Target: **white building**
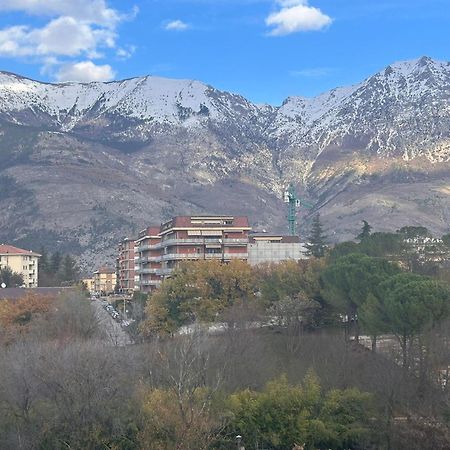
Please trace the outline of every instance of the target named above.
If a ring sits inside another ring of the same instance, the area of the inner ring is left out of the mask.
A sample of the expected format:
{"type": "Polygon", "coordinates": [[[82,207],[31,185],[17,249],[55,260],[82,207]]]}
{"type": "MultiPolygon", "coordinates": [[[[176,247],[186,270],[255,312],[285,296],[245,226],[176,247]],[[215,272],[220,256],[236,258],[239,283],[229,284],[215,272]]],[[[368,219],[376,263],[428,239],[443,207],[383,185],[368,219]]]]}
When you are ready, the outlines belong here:
{"type": "Polygon", "coordinates": [[[0,269],[2,268],[9,267],[14,272],[22,275],[24,286],[28,288],[34,288],[38,287],[38,263],[41,256],[40,254],[27,250],[21,249],[10,245],[0,244],[0,269]]]}
{"type": "Polygon", "coordinates": [[[278,263],[287,260],[296,260],[307,259],[305,253],[306,249],[300,241],[299,236],[287,236],[267,234],[254,234],[249,237],[248,253],[249,255],[248,263],[252,265],[257,265],[263,263],[278,263]]]}

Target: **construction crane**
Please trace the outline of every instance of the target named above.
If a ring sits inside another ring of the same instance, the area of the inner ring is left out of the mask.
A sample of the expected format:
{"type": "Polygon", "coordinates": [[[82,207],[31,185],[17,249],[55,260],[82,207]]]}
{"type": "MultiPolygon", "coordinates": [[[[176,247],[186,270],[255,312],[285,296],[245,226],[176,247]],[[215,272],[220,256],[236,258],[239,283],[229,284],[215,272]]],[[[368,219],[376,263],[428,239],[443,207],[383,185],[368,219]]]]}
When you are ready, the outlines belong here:
{"type": "Polygon", "coordinates": [[[288,213],[287,217],[288,219],[289,233],[292,237],[297,235],[297,209],[301,206],[305,206],[308,208],[312,208],[313,206],[301,200],[297,195],[296,189],[293,183],[290,183],[284,192],[284,202],[288,204],[288,213]]]}

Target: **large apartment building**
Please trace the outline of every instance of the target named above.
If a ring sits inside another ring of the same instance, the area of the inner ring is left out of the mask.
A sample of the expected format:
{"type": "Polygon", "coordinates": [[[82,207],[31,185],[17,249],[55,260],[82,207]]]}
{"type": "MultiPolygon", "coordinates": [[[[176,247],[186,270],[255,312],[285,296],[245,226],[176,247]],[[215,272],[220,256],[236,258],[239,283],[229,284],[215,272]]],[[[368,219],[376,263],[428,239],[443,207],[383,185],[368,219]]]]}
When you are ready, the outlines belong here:
{"type": "Polygon", "coordinates": [[[135,286],[135,241],[131,239],[124,239],[119,245],[119,251],[116,263],[116,273],[118,289],[120,293],[133,293],[135,286]]]}
{"type": "Polygon", "coordinates": [[[219,216],[178,216],[163,224],[159,227],[151,227],[141,232],[136,243],[136,262],[137,286],[140,291],[147,292],[159,286],[164,278],[169,276],[176,267],[183,261],[208,260],[218,260],[225,263],[234,259],[243,260],[248,260],[248,236],[251,229],[247,217],[219,216]]]}
{"type": "Polygon", "coordinates": [[[38,287],[38,265],[41,255],[31,251],[18,248],[10,245],[0,244],[0,268],[9,267],[14,272],[21,274],[23,278],[24,286],[28,288],[34,288],[38,287]]]}

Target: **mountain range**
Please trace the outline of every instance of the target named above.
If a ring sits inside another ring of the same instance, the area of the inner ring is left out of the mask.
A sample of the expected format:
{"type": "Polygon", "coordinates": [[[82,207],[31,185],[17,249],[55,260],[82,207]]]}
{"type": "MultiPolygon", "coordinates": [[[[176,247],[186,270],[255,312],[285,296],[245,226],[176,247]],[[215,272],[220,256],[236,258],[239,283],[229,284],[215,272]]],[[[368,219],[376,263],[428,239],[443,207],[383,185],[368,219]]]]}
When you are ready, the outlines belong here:
{"type": "Polygon", "coordinates": [[[0,72],[0,241],[37,249],[43,245],[52,250],[71,251],[79,256],[83,268],[112,260],[119,239],[133,236],[147,225],[163,221],[174,215],[219,213],[249,216],[254,228],[287,233],[286,209],[281,196],[288,182],[294,182],[305,206],[299,210],[299,232],[305,238],[312,216],[319,211],[330,240],[334,242],[355,237],[364,218],[377,230],[394,230],[406,225],[423,225],[439,236],[450,231],[450,63],[423,58],[395,63],[356,85],[334,89],[313,98],[289,97],[279,107],[255,104],[238,95],[218,90],[199,81],[167,79],[149,76],[105,83],[77,83],[47,84],[6,72],[0,72]]]}

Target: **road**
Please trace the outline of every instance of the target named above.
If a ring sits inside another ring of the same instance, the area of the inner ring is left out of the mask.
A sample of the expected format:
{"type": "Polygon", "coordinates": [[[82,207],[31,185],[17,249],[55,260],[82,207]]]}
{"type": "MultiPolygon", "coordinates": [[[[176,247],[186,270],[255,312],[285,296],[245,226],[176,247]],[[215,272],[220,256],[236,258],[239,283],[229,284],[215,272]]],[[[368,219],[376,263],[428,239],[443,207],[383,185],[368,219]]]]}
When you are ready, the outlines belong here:
{"type": "Polygon", "coordinates": [[[132,341],[128,333],[122,328],[118,322],[116,322],[104,308],[100,300],[95,300],[91,302],[92,306],[95,310],[101,326],[103,328],[108,344],[115,346],[123,346],[132,344],[132,341]]]}

